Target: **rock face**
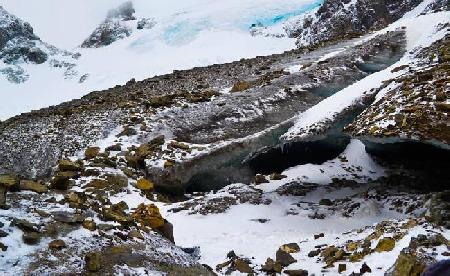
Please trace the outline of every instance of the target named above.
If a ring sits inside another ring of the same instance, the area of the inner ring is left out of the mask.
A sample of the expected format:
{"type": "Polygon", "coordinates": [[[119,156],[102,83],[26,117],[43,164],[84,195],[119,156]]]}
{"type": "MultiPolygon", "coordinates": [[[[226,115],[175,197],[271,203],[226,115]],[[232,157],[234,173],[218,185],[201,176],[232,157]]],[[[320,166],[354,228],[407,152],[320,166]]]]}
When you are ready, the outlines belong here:
{"type": "Polygon", "coordinates": [[[296,22],[289,24],[286,29],[290,37],[298,37],[297,46],[311,45],[332,40],[339,40],[361,35],[367,33],[368,31],[380,29],[397,20],[404,14],[411,10],[421,2],[421,0],[359,0],[355,1],[347,0],[326,0],[316,13],[300,19],[296,22]]]}
{"type": "Polygon", "coordinates": [[[127,2],[114,9],[110,10],[105,21],[100,24],[86,40],[82,43],[81,47],[86,48],[96,48],[106,46],[111,44],[116,41],[127,37],[131,35],[132,31],[131,27],[126,22],[137,19],[134,16],[135,11],[133,7],[132,2],[127,2]]]}
{"type": "Polygon", "coordinates": [[[0,7],[0,59],[5,65],[0,66],[0,74],[3,74],[10,82],[19,83],[26,81],[29,76],[23,67],[20,66],[21,63],[42,64],[48,61],[51,66],[65,69],[65,76],[68,77],[76,74],[74,61],[79,55],[64,51],[59,49],[40,40],[40,38],[34,34],[32,26],[28,23],[7,12],[1,5],[0,7]],[[64,56],[64,61],[61,60],[64,56]]]}

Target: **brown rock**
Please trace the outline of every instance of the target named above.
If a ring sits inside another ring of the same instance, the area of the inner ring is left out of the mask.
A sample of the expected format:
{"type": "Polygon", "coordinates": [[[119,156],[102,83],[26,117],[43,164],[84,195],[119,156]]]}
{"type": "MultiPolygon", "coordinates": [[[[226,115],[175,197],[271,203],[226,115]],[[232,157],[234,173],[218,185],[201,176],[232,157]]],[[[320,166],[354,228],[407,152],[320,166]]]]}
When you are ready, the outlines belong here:
{"type": "Polygon", "coordinates": [[[264,175],[258,174],[254,176],[256,177],[255,178],[254,180],[255,184],[260,184],[267,183],[269,182],[264,175]]]}
{"type": "Polygon", "coordinates": [[[97,272],[101,269],[102,265],[102,262],[101,253],[97,252],[92,252],[85,255],[85,269],[90,272],[97,272]]]}
{"type": "Polygon", "coordinates": [[[90,147],[85,150],[84,154],[86,158],[87,159],[91,159],[97,157],[100,152],[100,148],[98,147],[90,147]]]}
{"type": "Polygon", "coordinates": [[[165,223],[165,222],[161,215],[157,206],[153,204],[144,205],[142,202],[132,214],[131,216],[135,221],[140,223],[145,226],[147,226],[153,229],[156,229],[162,227],[165,223]]]}
{"type": "Polygon", "coordinates": [[[95,231],[97,227],[96,223],[91,219],[89,218],[87,218],[83,221],[82,226],[86,229],[91,231],[95,231]]]}
{"type": "Polygon", "coordinates": [[[34,245],[39,243],[41,238],[41,234],[36,232],[24,232],[22,236],[23,242],[30,245],[34,245]]]}
{"type": "Polygon", "coordinates": [[[273,180],[281,180],[285,178],[287,178],[287,176],[277,173],[273,173],[270,175],[270,179],[273,180]]]}
{"type": "Polygon", "coordinates": [[[273,259],[269,258],[268,257],[265,263],[262,267],[261,270],[265,272],[272,273],[281,273],[282,269],[282,267],[280,263],[279,262],[275,262],[273,259]]]}
{"type": "Polygon", "coordinates": [[[386,237],[388,238],[384,238],[380,239],[375,249],[376,252],[380,252],[391,251],[394,249],[395,245],[395,240],[392,238],[386,237]]]}
{"type": "Polygon", "coordinates": [[[290,254],[280,249],[276,252],[276,261],[278,262],[284,267],[288,266],[293,263],[297,262],[290,254]]]}
{"type": "Polygon", "coordinates": [[[338,265],[338,272],[341,273],[345,271],[346,271],[347,267],[346,268],[346,264],[342,263],[338,265]]]}
{"type": "Polygon", "coordinates": [[[55,250],[60,250],[66,247],[66,243],[62,240],[60,239],[56,239],[58,240],[54,240],[49,243],[49,248],[55,250]]]}
{"type": "Polygon", "coordinates": [[[280,247],[281,250],[287,253],[296,253],[300,252],[300,248],[298,244],[296,243],[288,243],[290,244],[285,244],[280,247]]]}
{"type": "Polygon", "coordinates": [[[47,186],[34,181],[26,180],[21,180],[19,186],[20,190],[26,190],[33,191],[37,193],[46,193],[48,190],[47,186]]]}
{"type": "Polygon", "coordinates": [[[297,270],[285,270],[284,273],[290,276],[308,276],[308,272],[307,270],[299,269],[297,270]]]}
{"type": "Polygon", "coordinates": [[[242,273],[253,273],[253,270],[247,262],[243,260],[239,259],[238,259],[234,261],[234,266],[236,270],[242,273]]]}
{"type": "Polygon", "coordinates": [[[78,162],[73,162],[69,160],[60,160],[58,164],[59,171],[63,172],[66,171],[81,171],[83,170],[83,166],[82,163],[78,162]]]}
{"type": "Polygon", "coordinates": [[[238,92],[246,90],[250,88],[251,87],[250,83],[249,83],[245,81],[237,81],[233,86],[231,90],[231,92],[238,92]]]}
{"type": "Polygon", "coordinates": [[[137,181],[136,186],[139,189],[145,191],[153,191],[154,189],[154,183],[144,178],[142,178],[137,181]]]}

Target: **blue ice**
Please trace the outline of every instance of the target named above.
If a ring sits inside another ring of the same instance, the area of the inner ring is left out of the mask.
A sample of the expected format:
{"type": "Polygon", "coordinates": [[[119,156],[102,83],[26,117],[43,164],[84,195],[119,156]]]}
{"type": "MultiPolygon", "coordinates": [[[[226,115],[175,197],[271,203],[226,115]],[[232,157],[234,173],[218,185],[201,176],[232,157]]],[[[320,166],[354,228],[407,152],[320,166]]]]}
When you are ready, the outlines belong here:
{"type": "Polygon", "coordinates": [[[305,5],[300,8],[296,10],[270,16],[266,17],[256,18],[255,17],[248,27],[257,26],[263,26],[268,27],[276,25],[284,22],[290,18],[300,15],[304,13],[312,10],[322,5],[324,1],[325,0],[319,0],[312,3],[305,5]]]}

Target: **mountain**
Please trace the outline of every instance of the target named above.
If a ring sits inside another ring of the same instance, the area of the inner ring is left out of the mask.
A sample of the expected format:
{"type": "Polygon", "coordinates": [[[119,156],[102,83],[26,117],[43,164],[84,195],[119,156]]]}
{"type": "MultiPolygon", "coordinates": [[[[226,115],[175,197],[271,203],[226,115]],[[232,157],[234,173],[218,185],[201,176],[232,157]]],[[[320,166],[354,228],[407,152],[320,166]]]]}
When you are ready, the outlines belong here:
{"type": "MultiPolygon", "coordinates": [[[[215,56],[201,52],[200,41],[212,47],[203,37],[213,38],[219,27],[232,26],[228,39],[244,36],[239,49],[249,40],[259,46],[261,42],[288,43],[293,49],[261,56],[256,54],[270,49],[270,44],[251,51],[254,57],[242,59],[240,50],[227,56],[238,60],[206,65],[180,70],[173,67],[170,73],[136,77],[106,89],[94,91],[78,98],[0,121],[0,273],[26,274],[221,275],[338,275],[428,275],[449,269],[450,226],[449,207],[449,88],[450,15],[448,0],[328,1],[297,6],[290,1],[230,1],[219,4],[204,0],[197,6],[188,1],[181,7],[155,6],[184,12],[165,22],[157,12],[144,14],[139,1],[127,2],[109,11],[78,45],[77,69],[83,72],[87,59],[93,64],[107,57],[127,62],[124,67],[129,68],[142,61],[135,56],[116,57],[138,41],[147,40],[154,32],[166,34],[171,46],[163,46],[165,54],[196,48],[190,58],[215,56]],[[243,33],[234,29],[243,22],[245,26],[243,33]]],[[[10,41],[21,40],[48,55],[47,49],[28,24],[5,12],[10,23],[0,33],[10,41]]],[[[33,73],[45,72],[50,55],[41,64],[25,48],[13,65],[36,69],[33,73]]],[[[92,72],[82,85],[88,87],[98,74],[92,72]]],[[[144,58],[155,53],[138,44],[144,58]]],[[[142,67],[126,76],[146,71],[142,67]]]]}

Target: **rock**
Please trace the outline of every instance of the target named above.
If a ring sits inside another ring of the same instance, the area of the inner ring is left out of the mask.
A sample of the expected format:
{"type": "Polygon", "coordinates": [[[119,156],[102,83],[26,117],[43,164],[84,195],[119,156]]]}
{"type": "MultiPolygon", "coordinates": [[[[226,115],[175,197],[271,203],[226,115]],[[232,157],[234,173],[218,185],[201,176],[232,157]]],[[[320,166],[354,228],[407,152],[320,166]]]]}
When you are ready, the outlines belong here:
{"type": "Polygon", "coordinates": [[[14,218],[11,223],[11,226],[13,226],[17,227],[23,231],[26,232],[37,232],[37,225],[28,221],[24,219],[18,219],[14,218]]]}
{"type": "Polygon", "coordinates": [[[365,263],[363,263],[359,273],[361,274],[361,275],[365,273],[369,273],[372,272],[371,268],[365,263]]]}
{"type": "Polygon", "coordinates": [[[254,180],[255,184],[258,184],[269,183],[269,182],[264,175],[258,174],[254,176],[256,177],[255,178],[254,180]]]}
{"type": "Polygon", "coordinates": [[[319,201],[319,205],[330,206],[334,205],[333,204],[333,202],[329,199],[322,199],[319,201]]]}
{"type": "Polygon", "coordinates": [[[85,269],[90,272],[99,272],[102,266],[102,262],[101,253],[97,252],[91,252],[85,255],[85,269]]]}
{"type": "Polygon", "coordinates": [[[251,87],[250,83],[249,83],[245,81],[237,81],[233,86],[230,92],[238,92],[246,90],[250,88],[251,87]]]}
{"type": "Polygon", "coordinates": [[[395,245],[395,240],[392,238],[386,237],[388,238],[384,238],[380,239],[375,249],[376,252],[381,252],[390,251],[394,249],[395,245]]]}
{"type": "Polygon", "coordinates": [[[270,175],[270,179],[273,180],[281,180],[285,178],[287,178],[287,176],[277,173],[273,173],[270,175]]]}
{"type": "Polygon", "coordinates": [[[26,190],[33,191],[37,193],[44,193],[48,192],[48,189],[46,185],[40,184],[40,183],[28,180],[21,180],[19,186],[20,190],[26,190]]]}
{"type": "Polygon", "coordinates": [[[175,141],[171,141],[170,144],[171,147],[183,150],[187,150],[186,151],[190,149],[189,145],[187,145],[187,144],[175,141]]]}
{"type": "Polygon", "coordinates": [[[290,254],[280,249],[276,252],[276,261],[278,262],[284,267],[288,266],[293,263],[297,262],[290,254]]]}
{"type": "Polygon", "coordinates": [[[405,248],[399,255],[393,267],[390,272],[393,272],[389,275],[397,276],[397,275],[420,276],[424,271],[427,265],[426,261],[419,258],[417,254],[405,248]]]}
{"type": "Polygon", "coordinates": [[[122,150],[121,145],[122,144],[117,144],[110,146],[105,149],[105,151],[120,151],[122,150]]]}
{"type": "Polygon", "coordinates": [[[314,239],[318,239],[324,237],[325,236],[324,233],[319,233],[321,234],[316,234],[314,235],[314,239]]]}
{"type": "Polygon", "coordinates": [[[314,257],[319,255],[320,253],[320,249],[316,249],[318,250],[313,250],[308,253],[308,257],[314,257]]]}
{"type": "Polygon", "coordinates": [[[141,30],[142,29],[149,29],[153,28],[156,24],[155,20],[150,18],[141,18],[137,23],[137,29],[141,30]]]}
{"type": "Polygon", "coordinates": [[[125,212],[126,209],[128,209],[128,206],[125,207],[126,203],[124,204],[117,203],[112,205],[108,208],[104,208],[102,213],[105,220],[111,221],[115,221],[124,225],[127,225],[131,223],[133,219],[127,214],[125,212]]]}
{"type": "Polygon", "coordinates": [[[59,190],[67,190],[73,185],[73,181],[68,178],[68,177],[60,175],[57,175],[51,180],[50,185],[50,189],[59,190]]]}
{"type": "Polygon", "coordinates": [[[347,244],[346,247],[347,251],[355,251],[358,247],[358,243],[354,242],[351,242],[347,244]]]}
{"type": "Polygon", "coordinates": [[[157,206],[153,204],[144,205],[142,202],[132,214],[131,216],[135,221],[140,223],[145,226],[147,226],[153,229],[156,229],[162,227],[165,223],[165,222],[161,215],[157,206]]]}
{"type": "Polygon", "coordinates": [[[137,134],[137,131],[133,128],[126,126],[123,130],[123,131],[118,134],[117,137],[128,136],[132,136],[137,134]]]}
{"type": "Polygon", "coordinates": [[[7,188],[3,186],[0,186],[0,209],[8,209],[8,207],[6,203],[6,198],[7,188]]]}
{"type": "Polygon", "coordinates": [[[326,248],[321,252],[321,256],[323,257],[324,261],[327,265],[328,266],[332,266],[334,263],[335,262],[343,259],[346,252],[341,249],[339,249],[334,246],[330,246],[326,248]]]}
{"type": "Polygon", "coordinates": [[[25,232],[24,234],[23,232],[22,238],[24,242],[25,243],[30,245],[34,245],[39,243],[41,238],[41,234],[36,232],[25,232]]]}
{"type": "Polygon", "coordinates": [[[0,250],[4,252],[5,251],[7,251],[8,247],[9,246],[4,245],[1,241],[0,244],[0,250]]]}
{"type": "Polygon", "coordinates": [[[338,266],[338,273],[342,273],[342,272],[346,271],[347,268],[345,263],[340,263],[338,266]]]}
{"type": "Polygon", "coordinates": [[[154,183],[144,178],[142,178],[137,181],[136,186],[139,189],[145,191],[150,191],[150,192],[154,190],[154,183]]]}
{"type": "Polygon", "coordinates": [[[175,162],[171,160],[166,160],[164,163],[164,168],[170,168],[174,166],[175,164],[175,162]]]}
{"type": "Polygon", "coordinates": [[[300,252],[300,248],[298,244],[296,243],[288,243],[290,244],[285,244],[280,247],[281,250],[287,253],[296,253],[300,252]]]}
{"type": "Polygon", "coordinates": [[[60,239],[56,239],[58,240],[54,240],[49,243],[49,248],[55,250],[60,250],[66,247],[66,243],[62,240],[60,239]]]}
{"type": "Polygon", "coordinates": [[[91,218],[87,218],[83,221],[82,226],[86,229],[91,231],[95,231],[97,227],[96,223],[91,218]]]}
{"type": "Polygon", "coordinates": [[[280,263],[279,262],[275,262],[273,259],[269,258],[268,257],[265,263],[262,267],[261,270],[265,272],[272,273],[281,273],[282,269],[282,267],[280,263]]]}
{"type": "Polygon", "coordinates": [[[0,175],[0,186],[2,186],[10,190],[12,189],[16,191],[19,185],[19,181],[20,181],[18,177],[14,175],[8,174],[2,174],[4,175],[0,175]]]}
{"type": "Polygon", "coordinates": [[[100,152],[100,148],[98,147],[90,147],[85,150],[84,154],[86,158],[87,159],[91,159],[97,157],[100,152]]]}
{"type": "Polygon", "coordinates": [[[54,211],[56,212],[52,212],[53,219],[59,222],[71,224],[75,224],[83,222],[85,218],[85,216],[77,213],[73,213],[65,211],[54,211]]]}
{"type": "Polygon", "coordinates": [[[166,238],[173,243],[176,241],[174,241],[173,230],[173,226],[171,223],[164,219],[164,225],[158,228],[155,229],[162,234],[162,236],[166,238]]]}
{"type": "Polygon", "coordinates": [[[436,93],[436,100],[441,102],[446,100],[447,98],[447,97],[446,93],[442,90],[438,91],[436,93]]]}
{"type": "Polygon", "coordinates": [[[285,270],[284,273],[290,276],[308,276],[308,271],[306,270],[300,269],[296,269],[298,270],[285,270]]]}
{"type": "Polygon", "coordinates": [[[0,229],[0,238],[8,236],[8,233],[0,229]]]}
{"type": "Polygon", "coordinates": [[[110,224],[102,223],[101,223],[97,225],[97,228],[100,230],[105,232],[115,229],[115,226],[110,224]]]}
{"type": "Polygon", "coordinates": [[[236,259],[234,263],[234,268],[238,271],[242,273],[253,273],[253,270],[247,262],[241,259],[236,259]]]}
{"type": "Polygon", "coordinates": [[[67,172],[65,171],[78,172],[83,171],[83,167],[82,163],[77,162],[73,162],[69,160],[60,160],[58,164],[58,168],[60,172],[67,172]]]}
{"type": "Polygon", "coordinates": [[[135,229],[131,230],[128,234],[128,238],[131,239],[136,238],[142,240],[144,240],[144,237],[141,232],[135,229]]]}

